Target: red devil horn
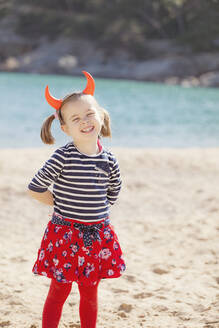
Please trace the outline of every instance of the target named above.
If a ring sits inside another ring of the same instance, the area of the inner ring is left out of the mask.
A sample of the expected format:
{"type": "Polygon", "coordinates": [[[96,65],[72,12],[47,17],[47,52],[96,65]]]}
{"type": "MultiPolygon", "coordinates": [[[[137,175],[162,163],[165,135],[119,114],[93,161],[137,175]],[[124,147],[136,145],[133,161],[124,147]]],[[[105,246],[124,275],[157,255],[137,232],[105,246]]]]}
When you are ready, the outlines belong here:
{"type": "Polygon", "coordinates": [[[88,72],[84,71],[82,71],[85,76],[86,76],[87,80],[87,85],[85,89],[83,91],[84,94],[88,94],[92,95],[94,94],[95,86],[95,82],[92,76],[88,72]]]}
{"type": "Polygon", "coordinates": [[[62,100],[60,99],[55,98],[52,96],[51,95],[49,91],[48,85],[47,84],[45,91],[45,97],[47,101],[49,104],[50,105],[57,110],[59,110],[61,106],[62,102],[62,100]]]}

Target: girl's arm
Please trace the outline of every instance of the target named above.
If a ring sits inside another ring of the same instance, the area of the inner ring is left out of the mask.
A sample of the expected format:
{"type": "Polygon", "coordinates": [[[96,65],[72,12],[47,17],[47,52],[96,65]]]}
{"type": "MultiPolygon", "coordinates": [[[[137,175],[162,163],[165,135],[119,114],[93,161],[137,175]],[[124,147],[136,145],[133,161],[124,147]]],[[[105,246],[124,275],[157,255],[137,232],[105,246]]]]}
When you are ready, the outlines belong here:
{"type": "Polygon", "coordinates": [[[47,205],[51,205],[52,206],[54,205],[53,194],[48,190],[44,192],[41,192],[41,193],[30,190],[27,191],[30,196],[35,199],[47,205]]]}
{"type": "Polygon", "coordinates": [[[60,148],[55,151],[51,157],[44,165],[35,175],[31,181],[28,186],[28,194],[35,199],[45,204],[53,206],[54,204],[53,196],[52,192],[48,190],[48,187],[55,181],[56,181],[59,176],[60,175],[65,163],[64,151],[60,148]]]}
{"type": "Polygon", "coordinates": [[[122,181],[121,179],[119,166],[117,161],[115,157],[113,157],[113,167],[112,165],[109,181],[109,185],[107,193],[107,197],[110,204],[113,205],[116,201],[118,197],[119,193],[121,189],[122,181]]]}

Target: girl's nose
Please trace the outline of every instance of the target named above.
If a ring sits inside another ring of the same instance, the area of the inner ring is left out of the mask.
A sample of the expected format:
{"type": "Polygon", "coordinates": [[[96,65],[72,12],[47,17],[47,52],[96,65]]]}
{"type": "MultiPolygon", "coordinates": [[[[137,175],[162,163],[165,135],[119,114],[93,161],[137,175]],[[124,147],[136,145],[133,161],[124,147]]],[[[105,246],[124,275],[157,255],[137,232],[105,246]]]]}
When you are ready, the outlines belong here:
{"type": "Polygon", "coordinates": [[[87,123],[89,121],[89,117],[85,116],[82,120],[82,123],[87,123]]]}

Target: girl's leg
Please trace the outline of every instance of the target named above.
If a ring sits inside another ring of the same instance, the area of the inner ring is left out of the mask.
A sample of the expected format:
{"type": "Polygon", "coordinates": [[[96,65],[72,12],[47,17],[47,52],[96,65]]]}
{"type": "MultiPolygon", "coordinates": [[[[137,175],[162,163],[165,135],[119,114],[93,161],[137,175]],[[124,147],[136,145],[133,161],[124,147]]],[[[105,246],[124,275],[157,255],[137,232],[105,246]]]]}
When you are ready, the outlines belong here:
{"type": "Polygon", "coordinates": [[[99,282],[94,286],[86,287],[79,285],[78,285],[80,296],[80,302],[79,311],[81,324],[81,328],[95,328],[96,326],[97,319],[98,305],[98,286],[99,282]]]}
{"type": "Polygon", "coordinates": [[[72,283],[60,283],[53,279],[51,279],[51,282],[49,291],[44,305],[42,317],[42,328],[57,328],[60,320],[63,306],[67,298],[70,293],[72,287],[72,283]]]}

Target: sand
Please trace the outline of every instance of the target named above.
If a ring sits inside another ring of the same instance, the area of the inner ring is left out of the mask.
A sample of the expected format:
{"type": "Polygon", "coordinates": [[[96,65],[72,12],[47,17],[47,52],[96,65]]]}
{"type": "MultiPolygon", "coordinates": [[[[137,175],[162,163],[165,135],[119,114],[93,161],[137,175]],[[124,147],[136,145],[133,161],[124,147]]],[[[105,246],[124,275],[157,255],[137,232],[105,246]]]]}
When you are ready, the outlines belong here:
{"type": "MultiPolygon", "coordinates": [[[[99,303],[98,328],[135,328],[139,327],[152,328],[191,328],[219,328],[219,181],[219,149],[139,149],[111,148],[119,160],[123,183],[123,187],[118,202],[111,208],[111,221],[118,235],[128,269],[121,278],[102,280],[99,289],[99,303]]],[[[46,277],[34,276],[31,271],[43,233],[53,209],[34,200],[27,195],[26,191],[28,183],[35,173],[55,149],[47,146],[36,149],[0,149],[0,205],[1,209],[0,222],[1,253],[0,258],[0,292],[1,306],[0,327],[33,328],[40,328],[42,308],[47,294],[50,280],[46,277]]],[[[71,293],[64,306],[61,321],[59,327],[79,328],[78,302],[79,298],[77,286],[74,282],[71,293]]]]}

